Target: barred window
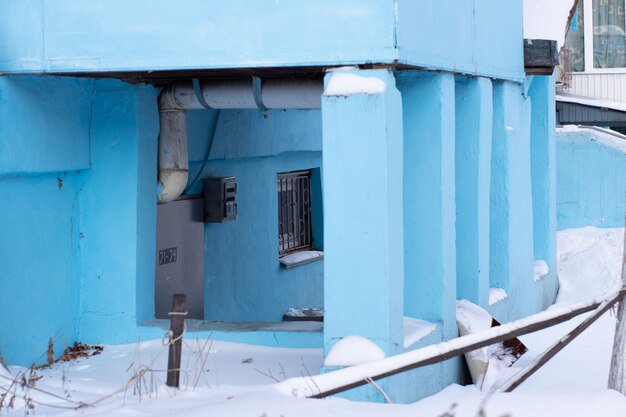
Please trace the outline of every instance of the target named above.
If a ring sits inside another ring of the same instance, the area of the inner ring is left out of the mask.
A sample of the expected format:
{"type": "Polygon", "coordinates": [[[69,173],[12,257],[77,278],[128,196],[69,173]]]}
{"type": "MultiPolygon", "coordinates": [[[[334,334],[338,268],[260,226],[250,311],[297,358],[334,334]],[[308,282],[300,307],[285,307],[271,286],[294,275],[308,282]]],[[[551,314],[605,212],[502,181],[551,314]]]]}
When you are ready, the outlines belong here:
{"type": "Polygon", "coordinates": [[[277,186],[278,192],[278,233],[279,255],[281,256],[291,252],[312,247],[311,208],[311,190],[310,192],[311,175],[311,171],[295,171],[297,172],[279,173],[278,176],[277,186]]]}

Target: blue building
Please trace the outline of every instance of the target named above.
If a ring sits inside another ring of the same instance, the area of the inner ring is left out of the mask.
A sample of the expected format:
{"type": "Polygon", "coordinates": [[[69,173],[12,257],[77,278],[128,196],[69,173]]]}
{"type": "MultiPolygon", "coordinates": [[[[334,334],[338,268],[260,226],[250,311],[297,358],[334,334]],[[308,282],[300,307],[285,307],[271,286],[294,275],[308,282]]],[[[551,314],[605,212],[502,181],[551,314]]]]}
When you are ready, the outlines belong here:
{"type": "MultiPolygon", "coordinates": [[[[156,306],[177,276],[154,277],[163,265],[193,265],[200,278],[186,295],[198,307],[190,329],[220,339],[280,346],[323,347],[326,353],[342,338],[355,335],[367,338],[389,355],[456,337],[455,300],[466,298],[486,308],[502,322],[539,311],[553,301],[557,288],[555,261],[556,199],[555,187],[554,78],[525,73],[521,1],[456,0],[449,2],[416,2],[412,0],[330,1],[260,0],[153,2],[110,0],[5,0],[0,3],[0,349],[7,362],[28,365],[45,351],[51,336],[57,352],[75,340],[91,343],[122,343],[161,336],[168,324],[156,306]],[[190,220],[204,184],[231,184],[227,196],[206,193],[205,212],[215,200],[222,211],[212,221],[190,220]],[[188,252],[157,244],[157,228],[165,217],[182,223],[162,233],[182,239],[196,237],[188,252]],[[324,322],[283,322],[287,311],[324,312],[324,322]],[[410,339],[410,327],[434,325],[428,336],[410,339]],[[535,261],[544,261],[551,272],[537,280],[533,274],[535,261]],[[490,289],[504,289],[508,298],[490,302],[490,289]]],[[[381,381],[381,386],[399,401],[415,400],[461,378],[462,362],[454,360],[381,381]]],[[[351,398],[379,400],[377,391],[365,387],[349,394],[351,398]]]]}

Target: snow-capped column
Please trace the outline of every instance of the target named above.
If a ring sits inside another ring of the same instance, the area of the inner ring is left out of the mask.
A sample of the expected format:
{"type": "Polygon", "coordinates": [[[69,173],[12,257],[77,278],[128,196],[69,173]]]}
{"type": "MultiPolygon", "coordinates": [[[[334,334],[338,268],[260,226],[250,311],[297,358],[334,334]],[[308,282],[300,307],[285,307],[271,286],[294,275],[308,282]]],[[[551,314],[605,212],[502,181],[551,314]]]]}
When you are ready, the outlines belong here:
{"type": "Polygon", "coordinates": [[[456,216],[457,298],[469,300],[484,307],[488,306],[489,282],[489,199],[491,164],[492,118],[493,106],[491,80],[484,78],[475,78],[457,77],[456,82],[456,139],[455,143],[456,187],[456,216]]]}
{"type": "Polygon", "coordinates": [[[406,316],[436,322],[443,322],[443,337],[448,338],[457,336],[455,313],[456,288],[455,247],[455,110],[454,75],[406,71],[398,75],[398,83],[403,99],[404,146],[404,232],[405,280],[404,307],[406,316]]]}
{"type": "MultiPolygon", "coordinates": [[[[360,336],[371,352],[376,350],[376,345],[388,356],[402,350],[403,223],[402,186],[403,152],[402,133],[402,105],[393,74],[386,70],[358,70],[346,69],[327,73],[322,105],[323,150],[324,250],[324,292],[325,306],[324,341],[327,354],[339,340],[348,336],[360,336]]],[[[342,366],[340,354],[329,366],[342,366]]],[[[355,358],[348,357],[346,365],[355,358]]]]}

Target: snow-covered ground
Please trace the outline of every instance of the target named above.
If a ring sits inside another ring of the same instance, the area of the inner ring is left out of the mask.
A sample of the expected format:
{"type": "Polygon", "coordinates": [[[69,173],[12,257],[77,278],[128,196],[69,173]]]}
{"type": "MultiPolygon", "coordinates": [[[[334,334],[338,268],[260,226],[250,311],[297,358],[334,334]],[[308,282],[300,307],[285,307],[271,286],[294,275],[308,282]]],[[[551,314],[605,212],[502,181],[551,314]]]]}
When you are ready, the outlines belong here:
{"type": "MultiPolygon", "coordinates": [[[[180,391],[171,390],[164,385],[167,350],[159,340],[122,346],[106,346],[102,354],[86,359],[54,365],[51,369],[38,370],[36,388],[48,393],[17,388],[14,393],[33,397],[34,414],[44,416],[293,416],[301,417],[329,415],[346,416],[475,416],[482,406],[486,416],[615,416],[626,416],[626,398],[606,387],[615,321],[613,315],[605,315],[513,393],[486,396],[473,386],[452,385],[435,395],[413,404],[406,405],[357,403],[335,398],[320,400],[296,398],[282,391],[276,382],[292,377],[308,376],[318,371],[323,361],[321,349],[278,349],[206,340],[187,340],[183,359],[180,391]],[[72,409],[83,403],[94,404],[77,411],[72,409]]],[[[619,282],[624,229],[583,228],[564,231],[558,234],[558,267],[562,290],[557,301],[558,307],[584,300],[615,287],[619,282]]],[[[521,368],[584,319],[584,315],[558,326],[521,337],[529,351],[516,362],[510,373],[521,368]]],[[[15,407],[8,415],[25,415],[24,403],[16,398],[15,407]]],[[[9,382],[0,368],[0,387],[8,388],[9,382]]],[[[13,375],[25,369],[11,367],[13,375]]]]}

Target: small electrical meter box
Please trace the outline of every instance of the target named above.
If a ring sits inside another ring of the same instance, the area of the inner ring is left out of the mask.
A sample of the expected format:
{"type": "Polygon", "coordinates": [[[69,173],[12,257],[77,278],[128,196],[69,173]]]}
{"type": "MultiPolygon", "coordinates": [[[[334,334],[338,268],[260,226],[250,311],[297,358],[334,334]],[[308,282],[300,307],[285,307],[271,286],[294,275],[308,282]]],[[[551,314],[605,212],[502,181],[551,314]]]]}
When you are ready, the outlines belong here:
{"type": "Polygon", "coordinates": [[[215,222],[220,223],[235,220],[237,212],[237,204],[236,200],[237,188],[236,177],[206,177],[203,182],[204,212],[204,222],[215,222]]]}

